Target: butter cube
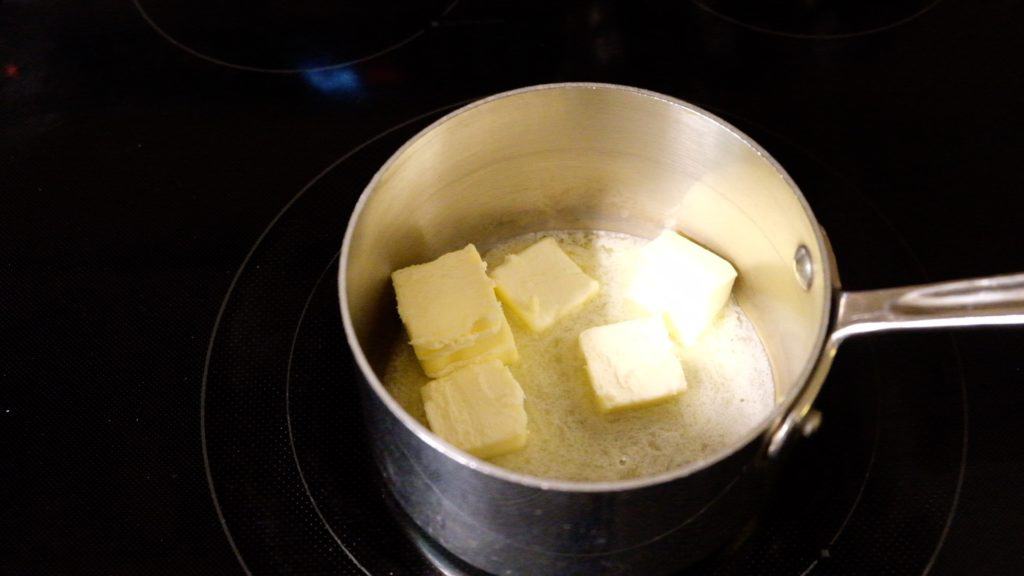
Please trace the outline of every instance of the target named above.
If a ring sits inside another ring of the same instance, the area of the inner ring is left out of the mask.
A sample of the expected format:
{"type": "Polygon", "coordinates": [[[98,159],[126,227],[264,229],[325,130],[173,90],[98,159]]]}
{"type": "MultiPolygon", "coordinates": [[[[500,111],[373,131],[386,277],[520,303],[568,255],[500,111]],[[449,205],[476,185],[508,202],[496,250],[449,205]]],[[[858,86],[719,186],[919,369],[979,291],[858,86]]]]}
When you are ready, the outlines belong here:
{"type": "Polygon", "coordinates": [[[428,422],[432,431],[451,444],[481,458],[488,458],[521,449],[527,441],[527,417],[524,407],[524,393],[507,367],[497,360],[491,360],[485,363],[469,365],[424,385],[421,391],[428,422]]]}
{"type": "Polygon", "coordinates": [[[439,377],[467,364],[495,358],[507,363],[517,362],[518,355],[511,330],[495,294],[493,281],[485,274],[486,266],[471,243],[463,249],[446,254],[429,263],[411,266],[394,272],[392,278],[397,298],[399,313],[421,365],[428,376],[439,377]]]}
{"type": "Polygon", "coordinates": [[[645,312],[653,314],[664,314],[673,336],[683,344],[692,345],[711,323],[728,300],[737,274],[735,268],[723,258],[670,230],[666,230],[638,251],[635,267],[627,292],[627,298],[645,312]]]}
{"type": "Polygon", "coordinates": [[[597,403],[602,413],[650,405],[673,397],[686,389],[686,380],[680,363],[673,350],[673,344],[663,322],[660,317],[648,317],[587,329],[580,334],[579,340],[597,403]]]}
{"type": "Polygon", "coordinates": [[[496,284],[497,294],[534,332],[542,332],[562,317],[570,313],[596,294],[600,288],[598,282],[586,275],[573,260],[566,255],[553,238],[548,237],[536,243],[517,254],[507,256],[504,262],[490,273],[496,284]]]}

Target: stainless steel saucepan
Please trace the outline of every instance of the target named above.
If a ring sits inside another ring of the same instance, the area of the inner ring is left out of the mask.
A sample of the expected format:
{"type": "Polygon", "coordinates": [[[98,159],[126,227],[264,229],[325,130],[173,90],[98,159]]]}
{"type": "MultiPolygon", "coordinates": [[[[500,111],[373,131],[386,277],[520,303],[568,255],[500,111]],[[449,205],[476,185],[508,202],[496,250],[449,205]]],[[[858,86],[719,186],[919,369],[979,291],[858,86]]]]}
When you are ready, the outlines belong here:
{"type": "Polygon", "coordinates": [[[1024,274],[864,292],[840,292],[828,240],[797,185],[770,155],[743,133],[706,111],[671,97],[627,87],[598,84],[558,84],[530,87],[489,97],[453,112],[416,135],[390,158],[364,190],[346,230],[340,261],[339,294],[345,333],[363,378],[368,423],[382,473],[398,502],[422,529],[450,551],[479,568],[498,574],[662,574],[697,560],[734,536],[766,496],[766,481],[782,449],[819,417],[812,407],[839,344],[848,337],[877,331],[1024,323],[1024,274]],[[393,342],[402,335],[388,274],[473,242],[482,247],[523,233],[569,229],[610,230],[651,238],[664,228],[678,229],[731,261],[739,272],[734,295],[756,327],[771,359],[777,392],[776,409],[738,443],[706,459],[656,476],[613,482],[569,482],[522,475],[498,467],[453,448],[405,413],[381,384],[381,373],[393,342]]]}

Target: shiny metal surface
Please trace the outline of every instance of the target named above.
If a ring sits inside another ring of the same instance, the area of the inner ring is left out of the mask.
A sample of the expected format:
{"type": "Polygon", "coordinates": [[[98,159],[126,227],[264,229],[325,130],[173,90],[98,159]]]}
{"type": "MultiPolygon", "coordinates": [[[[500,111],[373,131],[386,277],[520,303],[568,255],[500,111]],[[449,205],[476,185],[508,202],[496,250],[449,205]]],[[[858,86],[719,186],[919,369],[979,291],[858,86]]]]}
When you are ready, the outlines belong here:
{"type": "MultiPolygon", "coordinates": [[[[806,420],[842,337],[868,326],[921,327],[906,317],[908,305],[935,304],[936,291],[917,292],[900,301],[897,317],[879,316],[883,299],[836,292],[831,249],[803,196],[782,168],[760,147],[722,120],[679,100],[633,88],[596,84],[563,84],[532,87],[494,96],[460,109],[428,127],[395,153],[367,186],[349,222],[340,258],[339,295],[346,335],[365,382],[364,395],[374,449],[385,478],[399,503],[425,532],[467,562],[490,572],[514,574],[668,574],[708,554],[734,536],[764,498],[775,460],[794,430],[812,430],[816,420],[806,420]],[[656,476],[616,482],[573,482],[532,477],[505,470],[449,446],[407,415],[381,385],[379,374],[400,329],[388,276],[393,270],[430,259],[471,242],[481,247],[523,233],[556,229],[614,230],[652,238],[663,228],[676,228],[730,260],[740,272],[734,294],[762,338],[772,363],[778,398],[776,410],[737,444],[702,461],[656,476]],[[839,305],[837,332],[830,336],[833,301],[839,305]]],[[[966,310],[948,307],[960,294],[945,296],[945,325],[961,325],[952,318],[966,310]]]]}
{"type": "Polygon", "coordinates": [[[809,290],[813,282],[814,274],[814,268],[808,248],[803,245],[798,247],[794,257],[794,270],[801,285],[805,290],[809,290]]]}
{"type": "Polygon", "coordinates": [[[853,335],[894,330],[1024,324],[1024,274],[1011,274],[984,278],[962,280],[907,287],[842,293],[838,300],[832,338],[841,340],[853,335]]]}

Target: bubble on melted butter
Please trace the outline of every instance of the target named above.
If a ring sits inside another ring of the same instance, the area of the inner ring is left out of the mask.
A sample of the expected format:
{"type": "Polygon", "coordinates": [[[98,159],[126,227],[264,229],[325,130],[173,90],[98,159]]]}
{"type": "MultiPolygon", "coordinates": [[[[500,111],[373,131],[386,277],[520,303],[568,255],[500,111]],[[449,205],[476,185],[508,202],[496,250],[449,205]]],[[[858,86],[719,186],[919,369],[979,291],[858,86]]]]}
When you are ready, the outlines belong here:
{"type": "MultiPolygon", "coordinates": [[[[768,357],[753,327],[734,300],[730,301],[695,345],[677,349],[689,387],[678,397],[660,405],[607,415],[601,414],[595,405],[578,341],[579,333],[588,328],[636,318],[637,310],[626,301],[626,285],[634,251],[648,242],[642,238],[611,232],[560,231],[520,236],[494,247],[483,256],[490,270],[502,262],[506,254],[515,253],[548,236],[555,237],[562,249],[590,276],[600,283],[600,292],[577,311],[537,334],[512,314],[508,314],[521,360],[509,368],[524,390],[530,439],[522,450],[491,459],[493,463],[518,472],[540,477],[586,481],[627,479],[662,473],[705,457],[733,444],[765,418],[774,406],[775,391],[768,357]]],[[[425,424],[426,420],[419,389],[429,380],[423,373],[409,344],[399,340],[385,372],[384,385],[408,412],[425,424]]]]}

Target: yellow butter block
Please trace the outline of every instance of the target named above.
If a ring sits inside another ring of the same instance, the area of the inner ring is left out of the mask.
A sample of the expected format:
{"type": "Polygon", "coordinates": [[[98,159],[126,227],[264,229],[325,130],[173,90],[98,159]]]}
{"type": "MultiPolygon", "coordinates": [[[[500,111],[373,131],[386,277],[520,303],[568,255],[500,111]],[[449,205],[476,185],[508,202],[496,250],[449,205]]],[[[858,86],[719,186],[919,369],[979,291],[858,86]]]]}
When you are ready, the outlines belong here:
{"type": "Polygon", "coordinates": [[[507,367],[497,360],[491,360],[484,363],[470,365],[454,371],[444,377],[427,383],[420,389],[428,422],[433,432],[454,446],[481,458],[493,457],[523,448],[527,439],[527,417],[524,407],[524,393],[507,367]]]}
{"type": "Polygon", "coordinates": [[[428,376],[439,377],[465,365],[494,358],[506,363],[513,363],[519,358],[510,328],[494,292],[494,282],[486,275],[486,267],[472,243],[463,249],[446,254],[429,263],[412,266],[393,272],[392,279],[398,302],[398,310],[418,359],[428,376]]]}
{"type": "Polygon", "coordinates": [[[465,366],[493,358],[508,364],[518,362],[518,354],[511,329],[506,319],[502,316],[502,321],[498,331],[481,336],[468,346],[456,349],[446,348],[437,352],[414,347],[422,368],[427,375],[433,377],[439,377],[465,366]]]}
{"type": "Polygon", "coordinates": [[[510,308],[535,332],[541,332],[580,306],[596,294],[600,288],[598,282],[586,275],[574,261],[565,254],[553,238],[547,237],[517,254],[507,256],[504,262],[490,273],[496,284],[497,293],[503,302],[510,308]]]}
{"type": "Polygon", "coordinates": [[[729,299],[737,273],[734,267],[726,260],[671,230],[667,230],[638,251],[634,269],[627,291],[627,298],[645,312],[652,314],[664,314],[673,336],[683,344],[692,345],[712,322],[729,299]]]}
{"type": "Polygon", "coordinates": [[[586,361],[587,370],[597,403],[602,413],[650,405],[673,397],[686,389],[686,380],[680,363],[673,350],[673,344],[662,320],[658,317],[648,317],[588,329],[579,334],[580,345],[586,361]]]}

